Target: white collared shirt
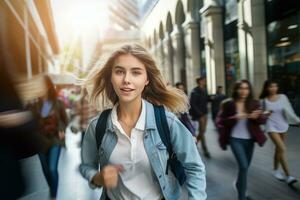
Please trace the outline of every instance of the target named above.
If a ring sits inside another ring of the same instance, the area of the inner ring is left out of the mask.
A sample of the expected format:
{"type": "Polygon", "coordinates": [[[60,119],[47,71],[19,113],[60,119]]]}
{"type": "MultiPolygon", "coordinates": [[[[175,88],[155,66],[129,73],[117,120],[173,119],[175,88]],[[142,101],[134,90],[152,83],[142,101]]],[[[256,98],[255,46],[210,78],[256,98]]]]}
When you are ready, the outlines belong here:
{"type": "Polygon", "coordinates": [[[113,200],[127,199],[134,200],[159,200],[163,198],[163,196],[158,183],[154,179],[153,172],[147,155],[144,146],[143,138],[145,133],[146,113],[146,106],[144,100],[142,100],[142,110],[138,120],[135,127],[131,131],[131,138],[127,135],[118,121],[117,110],[118,105],[114,106],[111,113],[112,122],[114,127],[115,132],[118,138],[118,141],[109,159],[109,164],[116,165],[122,164],[124,170],[119,173],[119,179],[117,187],[114,189],[107,190],[108,197],[113,200]]]}

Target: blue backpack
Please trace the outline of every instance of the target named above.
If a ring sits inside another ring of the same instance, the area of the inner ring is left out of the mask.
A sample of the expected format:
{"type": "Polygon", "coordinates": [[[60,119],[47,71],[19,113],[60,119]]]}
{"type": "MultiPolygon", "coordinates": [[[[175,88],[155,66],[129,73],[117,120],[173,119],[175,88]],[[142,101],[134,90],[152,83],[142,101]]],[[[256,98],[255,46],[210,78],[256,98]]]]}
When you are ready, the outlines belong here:
{"type": "MultiPolygon", "coordinates": [[[[179,160],[178,160],[176,155],[173,151],[172,146],[170,139],[170,132],[166,117],[165,110],[163,106],[154,106],[155,120],[161,140],[166,147],[169,154],[169,158],[167,162],[166,171],[166,175],[168,175],[168,170],[170,166],[171,170],[181,186],[182,185],[186,180],[186,175],[183,167],[179,160]]],[[[107,109],[102,112],[97,122],[96,129],[96,138],[97,148],[99,149],[100,146],[106,130],[106,125],[108,117],[111,111],[111,109],[107,109]]]]}

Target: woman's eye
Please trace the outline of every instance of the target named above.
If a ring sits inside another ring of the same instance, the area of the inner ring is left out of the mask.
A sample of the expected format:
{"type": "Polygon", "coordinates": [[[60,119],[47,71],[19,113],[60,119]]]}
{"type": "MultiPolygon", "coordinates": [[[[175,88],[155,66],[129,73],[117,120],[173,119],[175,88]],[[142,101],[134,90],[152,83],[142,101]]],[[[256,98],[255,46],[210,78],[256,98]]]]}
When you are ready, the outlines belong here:
{"type": "Polygon", "coordinates": [[[138,71],[133,71],[133,75],[140,75],[142,73],[138,71]]]}
{"type": "Polygon", "coordinates": [[[120,70],[116,70],[115,73],[118,75],[120,75],[124,74],[124,71],[120,70]]]}

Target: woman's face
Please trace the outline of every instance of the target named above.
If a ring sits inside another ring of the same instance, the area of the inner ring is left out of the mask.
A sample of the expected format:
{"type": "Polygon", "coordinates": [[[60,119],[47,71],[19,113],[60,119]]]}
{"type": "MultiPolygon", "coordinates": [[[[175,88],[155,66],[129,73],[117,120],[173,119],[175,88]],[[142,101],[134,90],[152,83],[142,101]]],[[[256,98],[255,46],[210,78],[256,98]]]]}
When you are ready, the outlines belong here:
{"type": "Polygon", "coordinates": [[[273,95],[277,94],[278,90],[278,85],[275,83],[274,83],[270,84],[270,86],[268,88],[269,95],[273,95]]]}
{"type": "Polygon", "coordinates": [[[250,90],[249,85],[246,83],[242,83],[239,88],[238,90],[239,98],[244,99],[245,99],[249,96],[250,90]]]}
{"type": "Polygon", "coordinates": [[[129,54],[125,54],[127,55],[122,55],[118,57],[115,61],[113,65],[111,79],[112,84],[115,91],[118,97],[120,102],[128,103],[142,97],[141,96],[145,86],[149,83],[147,75],[146,66],[145,68],[144,64],[135,57],[129,54]]]}

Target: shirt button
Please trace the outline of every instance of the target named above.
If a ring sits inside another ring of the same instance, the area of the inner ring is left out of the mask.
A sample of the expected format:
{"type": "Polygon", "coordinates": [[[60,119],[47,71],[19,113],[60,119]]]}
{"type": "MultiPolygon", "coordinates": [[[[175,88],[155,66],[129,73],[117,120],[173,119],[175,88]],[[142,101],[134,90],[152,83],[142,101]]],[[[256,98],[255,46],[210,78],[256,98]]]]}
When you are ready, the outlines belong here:
{"type": "Polygon", "coordinates": [[[161,176],[163,175],[159,175],[159,178],[163,177],[161,176]]]}
{"type": "Polygon", "coordinates": [[[163,190],[165,190],[165,186],[163,186],[163,190]]]}
{"type": "Polygon", "coordinates": [[[148,135],[146,135],[145,138],[146,140],[148,137],[148,135]]]}

